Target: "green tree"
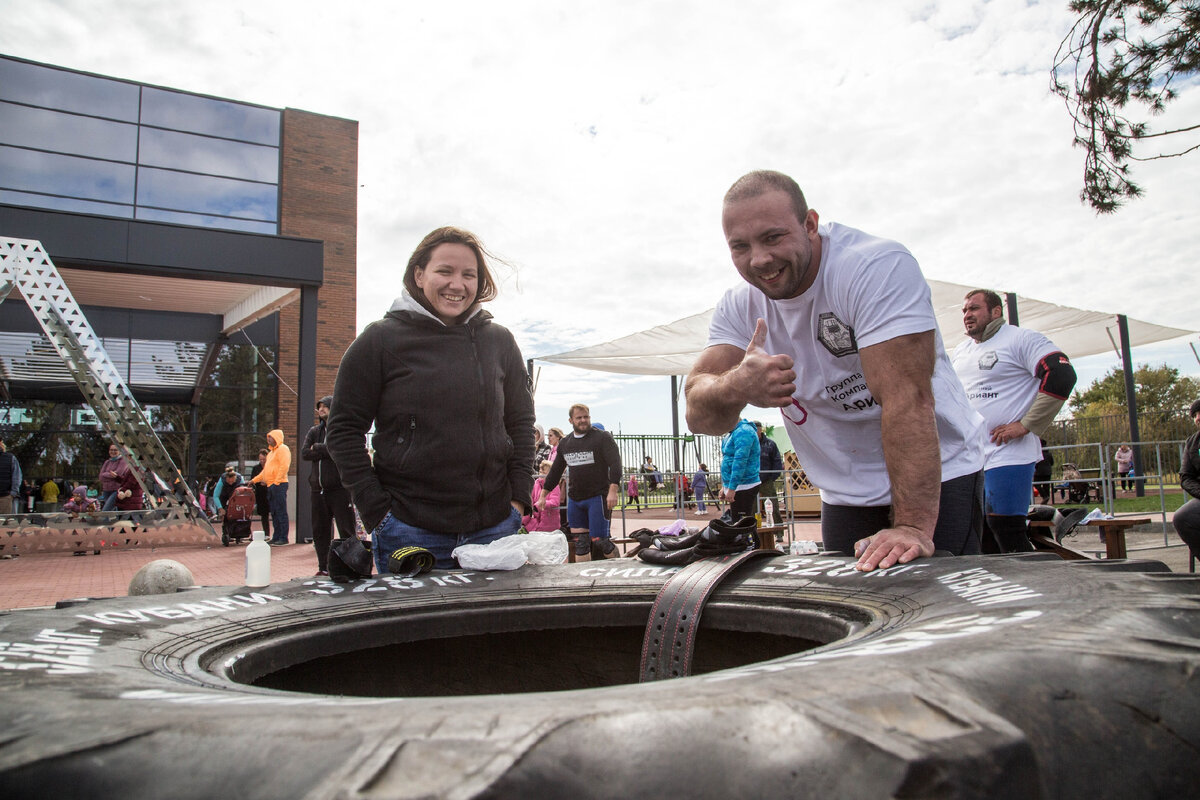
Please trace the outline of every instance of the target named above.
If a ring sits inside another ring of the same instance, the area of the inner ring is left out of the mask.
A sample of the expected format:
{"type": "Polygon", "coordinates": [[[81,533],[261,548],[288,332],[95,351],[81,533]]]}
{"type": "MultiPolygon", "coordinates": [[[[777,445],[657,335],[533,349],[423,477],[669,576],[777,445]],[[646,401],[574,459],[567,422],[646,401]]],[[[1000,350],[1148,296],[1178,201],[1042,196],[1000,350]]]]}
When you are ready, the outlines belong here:
{"type": "MultiPolygon", "coordinates": [[[[1200,393],[1200,382],[1190,377],[1180,377],[1179,370],[1165,364],[1155,367],[1145,364],[1135,366],[1134,374],[1135,392],[1139,413],[1163,412],[1173,414],[1183,413],[1200,393]]],[[[1075,416],[1099,416],[1115,413],[1127,413],[1123,368],[1118,366],[1113,368],[1101,378],[1093,381],[1089,387],[1081,392],[1077,391],[1070,400],[1070,407],[1075,416]]]]}
{"type": "Polygon", "coordinates": [[[1071,0],[1069,9],[1080,16],[1058,48],[1052,72],[1052,91],[1062,97],[1074,121],[1075,145],[1085,150],[1084,185],[1080,197],[1099,213],[1114,213],[1127,199],[1139,197],[1143,190],[1132,180],[1129,162],[1178,157],[1200,148],[1200,143],[1190,143],[1195,137],[1180,142],[1181,135],[1200,131],[1200,124],[1152,131],[1145,119],[1134,119],[1128,107],[1137,106],[1150,116],[1162,115],[1168,103],[1178,97],[1178,88],[1200,69],[1200,1],[1191,0],[1071,0]],[[1142,156],[1134,155],[1134,143],[1154,138],[1164,142],[1156,154],[1142,156]],[[1170,137],[1173,151],[1167,151],[1166,137],[1170,137]]]}
{"type": "MultiPolygon", "coordinates": [[[[1200,396],[1200,382],[1190,377],[1181,377],[1178,369],[1165,364],[1155,367],[1144,364],[1135,368],[1134,377],[1140,434],[1143,441],[1175,439],[1179,436],[1180,424],[1191,402],[1200,396]]],[[[1077,430],[1090,441],[1109,441],[1122,440],[1128,437],[1127,415],[1128,409],[1125,396],[1124,373],[1120,367],[1114,367],[1101,378],[1093,381],[1089,387],[1074,394],[1068,403],[1075,418],[1077,430]],[[1105,420],[1115,423],[1116,429],[1105,420]]]]}

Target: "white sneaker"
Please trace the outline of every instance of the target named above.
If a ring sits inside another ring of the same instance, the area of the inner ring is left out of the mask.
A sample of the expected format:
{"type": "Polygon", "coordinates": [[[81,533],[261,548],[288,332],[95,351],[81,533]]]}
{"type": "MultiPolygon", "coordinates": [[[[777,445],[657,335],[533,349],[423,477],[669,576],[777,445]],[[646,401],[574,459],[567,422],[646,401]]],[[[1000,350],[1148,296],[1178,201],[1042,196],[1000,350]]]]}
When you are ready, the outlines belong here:
{"type": "Polygon", "coordinates": [[[707,516],[707,513],[702,511],[696,511],[694,515],[699,517],[703,516],[707,516]]]}

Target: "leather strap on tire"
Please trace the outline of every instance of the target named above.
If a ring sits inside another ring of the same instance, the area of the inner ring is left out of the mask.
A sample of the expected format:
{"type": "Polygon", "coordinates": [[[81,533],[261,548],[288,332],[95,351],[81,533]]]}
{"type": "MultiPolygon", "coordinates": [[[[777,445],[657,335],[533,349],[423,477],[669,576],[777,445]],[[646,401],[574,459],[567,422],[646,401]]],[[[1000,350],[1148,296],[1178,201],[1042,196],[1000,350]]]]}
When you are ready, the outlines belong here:
{"type": "Polygon", "coordinates": [[[702,559],[689,564],[670,577],[660,590],[652,607],[643,642],[639,683],[689,676],[691,670],[696,635],[702,610],[712,592],[721,582],[746,561],[756,558],[783,555],[779,551],[754,549],[735,554],[702,559]]]}

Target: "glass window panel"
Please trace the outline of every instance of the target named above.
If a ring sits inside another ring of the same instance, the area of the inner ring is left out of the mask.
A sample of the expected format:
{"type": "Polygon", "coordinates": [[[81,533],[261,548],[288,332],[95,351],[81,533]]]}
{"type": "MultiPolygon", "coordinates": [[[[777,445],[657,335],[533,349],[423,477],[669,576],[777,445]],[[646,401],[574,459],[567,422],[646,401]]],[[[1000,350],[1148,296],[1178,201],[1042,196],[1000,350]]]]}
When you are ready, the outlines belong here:
{"type": "Polygon", "coordinates": [[[132,162],[137,158],[137,125],[98,119],[0,102],[0,143],[30,147],[78,155],[132,162]]]}
{"type": "Polygon", "coordinates": [[[133,218],[133,205],[117,204],[19,192],[0,190],[0,203],[21,206],[95,214],[127,218],[133,218]]]}
{"type": "Polygon", "coordinates": [[[143,167],[139,172],[138,189],[138,205],[208,214],[272,221],[276,221],[278,186],[252,183],[234,179],[202,176],[143,167]]]}
{"type": "Polygon", "coordinates": [[[130,342],[131,360],[129,364],[127,381],[132,385],[155,386],[173,385],[186,387],[194,385],[206,350],[205,345],[187,342],[156,341],[135,339],[130,342]]]}
{"type": "Polygon", "coordinates": [[[107,117],[136,123],[138,117],[139,87],[133,84],[0,58],[0,98],[50,108],[107,117]]]}
{"type": "Polygon", "coordinates": [[[167,167],[224,176],[277,183],[278,179],[279,152],[278,148],[143,127],[140,145],[140,164],[167,167]]]}
{"type": "Polygon", "coordinates": [[[269,145],[278,146],[280,135],[280,111],[176,92],[145,87],[141,120],[143,124],[212,135],[269,145]]]}
{"type": "Polygon", "coordinates": [[[134,166],[78,157],[45,153],[0,145],[0,188],[12,190],[39,192],[77,198],[124,203],[133,203],[134,166]]]}
{"type": "Polygon", "coordinates": [[[278,234],[278,227],[276,223],[218,217],[206,215],[194,214],[139,207],[137,211],[138,220],[159,221],[210,228],[272,234],[278,234]]]}

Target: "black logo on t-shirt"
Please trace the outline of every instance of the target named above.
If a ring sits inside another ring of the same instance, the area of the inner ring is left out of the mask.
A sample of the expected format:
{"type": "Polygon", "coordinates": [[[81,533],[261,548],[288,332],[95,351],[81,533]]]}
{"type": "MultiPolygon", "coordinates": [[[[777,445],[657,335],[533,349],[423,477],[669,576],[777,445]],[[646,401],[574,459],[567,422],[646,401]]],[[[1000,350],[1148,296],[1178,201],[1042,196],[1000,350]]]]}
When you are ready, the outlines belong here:
{"type": "Polygon", "coordinates": [[[853,330],[839,319],[831,312],[824,312],[819,315],[818,322],[818,340],[834,357],[842,357],[857,352],[857,346],[853,330]]]}

